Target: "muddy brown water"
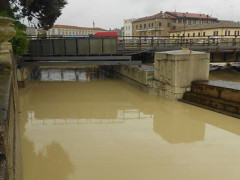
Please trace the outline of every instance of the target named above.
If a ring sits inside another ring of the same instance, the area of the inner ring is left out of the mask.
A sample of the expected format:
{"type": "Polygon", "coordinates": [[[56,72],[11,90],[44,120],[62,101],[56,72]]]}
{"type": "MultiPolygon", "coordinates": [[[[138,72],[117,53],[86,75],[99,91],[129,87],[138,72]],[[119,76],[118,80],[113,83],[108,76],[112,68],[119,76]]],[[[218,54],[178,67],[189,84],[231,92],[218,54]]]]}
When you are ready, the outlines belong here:
{"type": "MultiPolygon", "coordinates": [[[[32,82],[25,88],[20,90],[21,122],[24,180],[155,180],[224,180],[228,179],[235,180],[240,180],[240,120],[183,103],[167,100],[159,97],[148,95],[133,87],[119,80],[103,79],[104,80],[60,82],[38,81],[32,82]]],[[[215,73],[212,77],[216,77],[215,73]]]]}

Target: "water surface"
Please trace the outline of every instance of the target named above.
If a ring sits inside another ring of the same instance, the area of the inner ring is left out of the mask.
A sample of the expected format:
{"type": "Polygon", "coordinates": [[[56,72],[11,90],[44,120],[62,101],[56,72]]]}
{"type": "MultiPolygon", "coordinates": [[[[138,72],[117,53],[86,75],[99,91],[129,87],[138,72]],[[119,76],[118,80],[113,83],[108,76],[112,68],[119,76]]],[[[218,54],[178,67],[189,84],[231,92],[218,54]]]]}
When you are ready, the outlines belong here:
{"type": "Polygon", "coordinates": [[[148,95],[118,80],[110,80],[106,79],[98,81],[68,82],[44,82],[38,81],[30,83],[26,88],[20,90],[21,116],[24,180],[161,180],[224,180],[228,179],[235,180],[240,180],[240,120],[183,103],[171,101],[158,97],[148,95]]]}

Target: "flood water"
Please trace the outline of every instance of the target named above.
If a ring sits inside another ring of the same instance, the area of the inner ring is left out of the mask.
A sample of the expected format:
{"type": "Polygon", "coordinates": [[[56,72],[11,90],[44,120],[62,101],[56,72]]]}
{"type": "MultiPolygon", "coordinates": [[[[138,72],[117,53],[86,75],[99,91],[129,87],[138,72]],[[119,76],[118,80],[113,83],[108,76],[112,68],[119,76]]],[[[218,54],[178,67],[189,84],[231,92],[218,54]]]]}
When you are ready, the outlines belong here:
{"type": "Polygon", "coordinates": [[[25,88],[20,90],[21,124],[24,180],[216,180],[240,180],[240,120],[183,103],[167,100],[159,97],[148,95],[133,87],[119,80],[104,79],[98,80],[87,80],[82,77],[82,81],[38,81],[32,82],[25,88]]]}

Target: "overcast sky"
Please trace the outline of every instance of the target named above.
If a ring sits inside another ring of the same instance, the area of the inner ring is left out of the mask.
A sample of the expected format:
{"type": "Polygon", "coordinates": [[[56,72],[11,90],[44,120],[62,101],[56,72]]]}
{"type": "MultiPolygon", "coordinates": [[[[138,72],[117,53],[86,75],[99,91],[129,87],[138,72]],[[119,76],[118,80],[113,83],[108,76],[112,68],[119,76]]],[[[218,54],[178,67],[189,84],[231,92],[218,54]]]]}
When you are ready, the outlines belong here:
{"type": "Polygon", "coordinates": [[[85,27],[93,27],[93,19],[95,22],[95,26],[107,29],[112,28],[119,28],[123,26],[123,20],[131,18],[138,18],[152,15],[160,12],[161,11],[172,11],[187,12],[208,14],[220,19],[229,20],[240,21],[240,5],[239,0],[174,0],[68,0],[68,5],[63,9],[62,14],[56,22],[55,24],[72,25],[80,26],[85,27]]]}

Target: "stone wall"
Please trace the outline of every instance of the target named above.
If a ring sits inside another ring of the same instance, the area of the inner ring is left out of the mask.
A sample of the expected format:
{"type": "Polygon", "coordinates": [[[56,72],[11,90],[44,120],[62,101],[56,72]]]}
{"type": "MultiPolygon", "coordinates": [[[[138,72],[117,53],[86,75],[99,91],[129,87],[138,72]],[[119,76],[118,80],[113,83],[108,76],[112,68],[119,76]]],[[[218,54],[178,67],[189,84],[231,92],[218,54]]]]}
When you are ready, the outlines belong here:
{"type": "Polygon", "coordinates": [[[13,61],[13,57],[12,48],[11,44],[7,42],[14,34],[14,30],[10,24],[14,21],[8,18],[4,18],[0,17],[0,179],[15,180],[22,180],[22,172],[21,151],[20,134],[19,130],[18,99],[18,91],[16,75],[16,65],[13,61]]]}

